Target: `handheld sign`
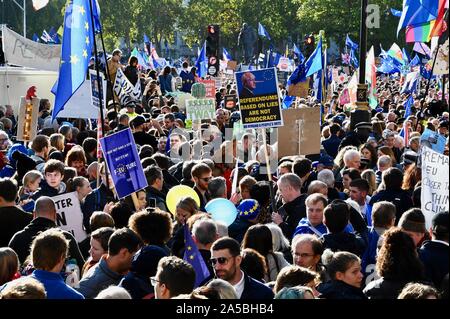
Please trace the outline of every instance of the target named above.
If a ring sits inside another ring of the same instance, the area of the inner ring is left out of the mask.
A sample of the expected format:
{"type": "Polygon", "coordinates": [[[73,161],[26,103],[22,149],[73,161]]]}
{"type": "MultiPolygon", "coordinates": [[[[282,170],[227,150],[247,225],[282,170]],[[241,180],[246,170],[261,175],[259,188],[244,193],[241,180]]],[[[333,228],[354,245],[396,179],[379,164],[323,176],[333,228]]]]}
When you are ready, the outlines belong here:
{"type": "Polygon", "coordinates": [[[244,129],[259,128],[278,127],[283,126],[283,119],[281,109],[281,105],[278,88],[277,74],[275,67],[266,69],[238,72],[235,75],[237,86],[240,111],[244,129]]]}
{"type": "Polygon", "coordinates": [[[216,90],[216,84],[215,80],[199,80],[199,82],[204,84],[205,85],[206,93],[206,98],[215,98],[216,90]]]}
{"type": "Polygon", "coordinates": [[[210,98],[205,99],[194,99],[186,100],[186,114],[188,120],[197,121],[205,119],[215,119],[215,100],[210,98]]]}
{"type": "Polygon", "coordinates": [[[236,108],[237,100],[237,96],[235,95],[225,95],[224,98],[224,107],[229,110],[233,110],[236,108]]]}
{"type": "Polygon", "coordinates": [[[439,153],[423,145],[421,154],[422,174],[421,208],[426,220],[426,229],[430,229],[432,218],[436,213],[441,212],[448,211],[449,207],[449,157],[439,153]]]}
{"type": "Polygon", "coordinates": [[[86,232],[83,229],[83,215],[81,209],[79,200],[76,192],[72,192],[64,194],[52,197],[52,198],[55,203],[57,215],[57,220],[56,220],[58,227],[71,233],[75,238],[79,242],[85,239],[87,236],[86,232]]]}
{"type": "Polygon", "coordinates": [[[34,96],[31,100],[28,100],[24,97],[22,97],[20,103],[19,111],[18,116],[17,135],[16,140],[21,141],[31,141],[36,137],[37,133],[39,107],[40,100],[34,96]]]}
{"type": "Polygon", "coordinates": [[[97,108],[100,108],[100,98],[101,96],[102,103],[104,108],[106,108],[106,83],[104,75],[100,71],[100,82],[98,80],[97,74],[95,70],[89,70],[90,79],[91,91],[91,97],[92,105],[97,108]],[[100,83],[100,88],[99,89],[99,84],[97,83],[100,83]],[[100,93],[102,94],[100,97],[100,93]]]}
{"type": "Polygon", "coordinates": [[[129,127],[127,130],[123,130],[100,139],[101,147],[104,156],[109,170],[111,174],[115,188],[119,198],[123,198],[135,192],[148,186],[138,153],[134,139],[129,127]]]}

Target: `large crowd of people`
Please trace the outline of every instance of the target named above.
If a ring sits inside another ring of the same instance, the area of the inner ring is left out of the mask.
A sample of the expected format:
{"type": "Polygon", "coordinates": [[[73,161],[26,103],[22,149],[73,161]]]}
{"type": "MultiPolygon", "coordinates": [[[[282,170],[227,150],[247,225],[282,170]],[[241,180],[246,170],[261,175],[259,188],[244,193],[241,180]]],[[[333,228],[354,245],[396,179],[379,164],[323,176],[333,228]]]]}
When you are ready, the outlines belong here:
{"type": "MultiPolygon", "coordinates": [[[[216,111],[214,120],[204,120],[196,127],[186,119],[185,110],[177,98],[177,91],[188,93],[199,78],[194,67],[185,62],[179,74],[176,68],[165,67],[159,74],[154,70],[145,74],[138,71],[136,59],[130,58],[125,74],[133,84],[142,80],[143,99],[122,105],[108,87],[108,106],[103,128],[103,136],[131,128],[148,186],[136,193],[137,201],[129,196],[119,200],[105,162],[97,162],[98,122],[85,119],[51,119],[51,102],[44,97],[40,98],[38,133],[29,143],[16,142],[17,116],[10,105],[0,106],[0,295],[4,299],[24,298],[73,299],[316,299],[417,299],[448,298],[449,262],[449,212],[439,212],[434,215],[431,227],[427,229],[421,205],[420,137],[426,127],[448,138],[444,153],[448,155],[449,104],[441,96],[437,80],[431,80],[429,92],[424,91],[425,85],[415,95],[410,115],[405,118],[405,105],[408,95],[401,93],[400,77],[382,75],[378,77],[378,107],[372,110],[371,122],[362,122],[351,128],[349,107],[338,102],[343,85],[336,85],[324,104],[321,124],[317,123],[317,134],[321,134],[321,152],[313,157],[294,154],[278,159],[274,140],[265,145],[261,130],[236,130],[240,118],[238,107],[229,110],[224,103],[224,96],[236,94],[236,83],[227,78],[216,90],[216,111]],[[56,204],[53,197],[75,191],[80,204],[80,222],[88,237],[78,242],[73,234],[58,227],[56,204]],[[205,206],[215,198],[229,199],[239,213],[230,225],[212,218],[205,206]],[[184,256],[191,247],[185,245],[184,236],[186,226],[210,275],[197,284],[198,272],[184,256]],[[169,211],[166,196],[176,185],[185,185],[193,189],[200,199],[199,204],[191,197],[180,197],[174,211],[169,211]],[[266,149],[271,161],[278,161],[278,168],[267,175],[266,149]],[[399,132],[408,129],[409,137],[406,141],[399,132]],[[177,77],[181,77],[181,86],[177,87],[177,77]]],[[[321,107],[312,96],[294,101],[293,108],[321,107]]],[[[113,81],[120,64],[121,52],[116,50],[108,64],[113,81]]],[[[286,88],[280,84],[280,96],[286,95],[286,88]]]]}

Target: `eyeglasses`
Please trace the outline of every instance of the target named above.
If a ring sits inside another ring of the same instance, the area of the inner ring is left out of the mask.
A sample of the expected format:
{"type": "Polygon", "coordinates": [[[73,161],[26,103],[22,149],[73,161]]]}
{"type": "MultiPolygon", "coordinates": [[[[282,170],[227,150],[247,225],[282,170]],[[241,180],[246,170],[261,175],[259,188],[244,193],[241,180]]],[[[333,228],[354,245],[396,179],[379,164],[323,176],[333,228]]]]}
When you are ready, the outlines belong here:
{"type": "Polygon", "coordinates": [[[150,276],[150,281],[152,286],[156,286],[157,283],[161,281],[157,280],[155,276],[151,277],[150,276]]]}
{"type": "Polygon", "coordinates": [[[302,258],[313,257],[314,255],[315,254],[301,253],[300,254],[294,253],[294,257],[300,257],[302,258]]]}
{"type": "Polygon", "coordinates": [[[211,258],[210,261],[213,266],[217,264],[215,263],[218,263],[222,265],[224,265],[228,263],[228,260],[231,258],[223,257],[219,257],[217,258],[211,258]]]}
{"type": "Polygon", "coordinates": [[[206,181],[204,182],[209,182],[212,178],[213,177],[207,177],[203,178],[198,178],[201,180],[206,181]]]}

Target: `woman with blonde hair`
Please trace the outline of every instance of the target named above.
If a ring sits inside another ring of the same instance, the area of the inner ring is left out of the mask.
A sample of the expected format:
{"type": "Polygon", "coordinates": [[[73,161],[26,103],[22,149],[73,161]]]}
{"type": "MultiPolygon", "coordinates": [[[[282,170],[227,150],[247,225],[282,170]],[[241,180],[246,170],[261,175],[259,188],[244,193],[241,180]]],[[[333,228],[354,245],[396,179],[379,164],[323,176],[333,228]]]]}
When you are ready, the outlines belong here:
{"type": "Polygon", "coordinates": [[[373,195],[377,188],[376,180],[376,176],[375,172],[371,169],[365,169],[361,174],[361,178],[367,180],[367,181],[369,185],[369,190],[368,195],[371,196],[373,195]]]}
{"type": "Polygon", "coordinates": [[[65,136],[60,133],[54,133],[50,135],[50,145],[60,152],[63,153],[65,148],[65,136]]]}

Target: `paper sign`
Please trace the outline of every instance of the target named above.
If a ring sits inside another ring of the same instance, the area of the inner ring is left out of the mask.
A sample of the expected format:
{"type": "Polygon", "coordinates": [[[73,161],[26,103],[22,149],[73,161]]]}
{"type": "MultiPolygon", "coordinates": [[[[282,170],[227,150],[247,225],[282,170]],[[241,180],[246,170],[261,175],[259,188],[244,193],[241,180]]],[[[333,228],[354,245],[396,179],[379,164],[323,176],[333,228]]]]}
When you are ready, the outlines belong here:
{"type": "Polygon", "coordinates": [[[215,119],[215,99],[207,99],[192,99],[186,101],[186,111],[187,119],[194,121],[198,121],[206,119],[215,119]]]}
{"type": "Polygon", "coordinates": [[[422,148],[421,156],[422,172],[421,208],[423,213],[424,213],[426,222],[426,229],[430,229],[432,218],[436,213],[450,210],[449,209],[449,157],[434,151],[426,146],[422,148]]]}
{"type": "Polygon", "coordinates": [[[100,78],[100,84],[101,88],[99,90],[98,80],[96,70],[89,70],[90,79],[91,91],[91,95],[92,105],[97,108],[101,107],[100,106],[100,98],[101,100],[105,109],[106,107],[106,83],[104,75],[102,72],[99,72],[100,78]],[[101,95],[100,97],[100,92],[102,92],[101,95]]]}
{"type": "Polygon", "coordinates": [[[87,235],[83,228],[83,216],[80,205],[80,202],[77,195],[77,192],[72,192],[64,194],[52,197],[52,198],[55,203],[57,214],[57,220],[56,220],[58,227],[71,233],[75,238],[78,243],[85,239],[87,235]]]}

